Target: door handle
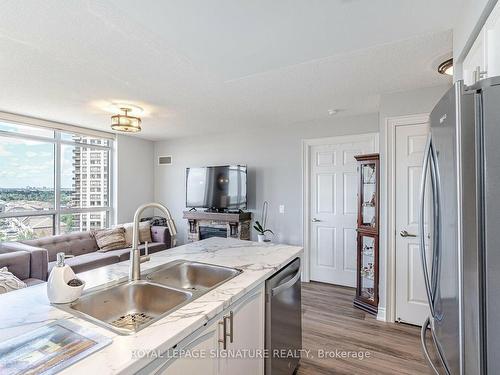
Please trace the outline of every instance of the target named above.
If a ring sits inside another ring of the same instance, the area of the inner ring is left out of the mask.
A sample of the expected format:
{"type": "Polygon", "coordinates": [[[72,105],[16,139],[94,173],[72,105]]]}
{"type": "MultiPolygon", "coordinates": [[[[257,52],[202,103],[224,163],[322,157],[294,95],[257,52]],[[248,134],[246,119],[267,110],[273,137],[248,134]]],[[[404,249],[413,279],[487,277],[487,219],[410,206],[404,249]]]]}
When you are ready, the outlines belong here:
{"type": "Polygon", "coordinates": [[[313,217],[312,222],[321,222],[321,220],[316,218],[314,218],[313,217]]]}
{"type": "Polygon", "coordinates": [[[400,236],[403,237],[417,237],[417,235],[413,234],[410,233],[405,230],[401,230],[403,231],[400,231],[400,236]]]}

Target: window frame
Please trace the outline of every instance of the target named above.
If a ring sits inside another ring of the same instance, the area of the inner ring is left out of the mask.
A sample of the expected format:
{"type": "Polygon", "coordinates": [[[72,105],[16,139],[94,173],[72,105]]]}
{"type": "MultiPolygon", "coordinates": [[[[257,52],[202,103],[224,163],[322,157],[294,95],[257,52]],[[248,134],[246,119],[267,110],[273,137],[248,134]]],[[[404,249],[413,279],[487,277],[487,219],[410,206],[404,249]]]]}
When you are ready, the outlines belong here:
{"type": "Polygon", "coordinates": [[[87,134],[81,129],[61,129],[57,127],[43,126],[39,126],[34,124],[29,121],[24,122],[0,117],[0,121],[9,124],[43,128],[53,131],[53,137],[47,137],[0,130],[0,137],[4,137],[52,143],[54,147],[54,209],[39,211],[30,210],[11,212],[0,212],[0,219],[5,219],[19,217],[53,216],[53,235],[60,235],[61,215],[97,212],[106,212],[106,222],[108,226],[113,225],[114,213],[114,187],[113,183],[114,179],[114,157],[115,139],[108,136],[100,136],[94,132],[87,134]],[[84,147],[108,151],[107,192],[107,206],[91,206],[75,208],[61,208],[61,184],[62,162],[62,145],[67,145],[79,147],[84,147]],[[89,142],[85,143],[62,139],[62,133],[72,133],[77,135],[93,137],[105,139],[108,141],[108,146],[100,145],[89,142]]]}

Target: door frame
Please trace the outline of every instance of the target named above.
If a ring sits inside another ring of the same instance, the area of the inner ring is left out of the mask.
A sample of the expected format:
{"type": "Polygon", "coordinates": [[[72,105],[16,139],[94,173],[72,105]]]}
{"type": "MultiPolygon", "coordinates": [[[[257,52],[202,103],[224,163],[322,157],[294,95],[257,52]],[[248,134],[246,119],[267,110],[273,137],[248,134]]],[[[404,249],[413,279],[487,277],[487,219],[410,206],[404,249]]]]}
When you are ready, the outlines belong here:
{"type": "MultiPolygon", "coordinates": [[[[385,226],[385,230],[381,231],[382,236],[381,249],[386,248],[385,287],[386,304],[385,309],[377,318],[388,322],[396,322],[396,225],[395,221],[396,217],[396,196],[395,191],[396,179],[395,172],[396,162],[395,158],[396,144],[396,131],[397,127],[412,125],[424,125],[429,123],[430,117],[429,113],[402,116],[388,117],[385,120],[386,144],[385,148],[386,156],[384,166],[386,173],[386,187],[384,197],[381,202],[386,202],[385,213],[386,218],[382,225],[385,226]]],[[[384,206],[380,206],[384,211],[384,206]]],[[[385,182],[381,180],[382,184],[385,182]]]]}
{"type": "Polygon", "coordinates": [[[312,146],[321,145],[328,145],[334,143],[348,142],[351,140],[354,142],[365,139],[373,140],[374,145],[374,153],[378,152],[379,148],[379,132],[374,132],[372,133],[366,133],[329,137],[309,139],[302,139],[302,197],[303,219],[303,246],[304,250],[302,272],[302,279],[305,283],[310,281],[310,232],[309,224],[311,219],[310,214],[310,150],[312,146]]]}

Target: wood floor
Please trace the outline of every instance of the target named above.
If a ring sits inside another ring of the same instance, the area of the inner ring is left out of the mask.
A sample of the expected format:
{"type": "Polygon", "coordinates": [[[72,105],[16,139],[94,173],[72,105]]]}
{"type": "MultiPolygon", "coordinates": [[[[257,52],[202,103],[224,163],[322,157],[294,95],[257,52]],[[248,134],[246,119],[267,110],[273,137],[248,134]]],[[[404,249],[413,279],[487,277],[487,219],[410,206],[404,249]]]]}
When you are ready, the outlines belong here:
{"type": "Polygon", "coordinates": [[[345,374],[367,375],[398,374],[431,374],[423,356],[420,344],[420,329],[409,325],[392,323],[386,323],[378,321],[372,316],[352,306],[355,289],[314,282],[302,284],[303,336],[303,348],[311,351],[312,357],[303,355],[296,375],[345,374]],[[319,350],[347,352],[352,358],[340,358],[335,354],[336,358],[318,358],[319,350]],[[354,353],[368,352],[370,357],[362,358],[353,358],[354,353]]]}

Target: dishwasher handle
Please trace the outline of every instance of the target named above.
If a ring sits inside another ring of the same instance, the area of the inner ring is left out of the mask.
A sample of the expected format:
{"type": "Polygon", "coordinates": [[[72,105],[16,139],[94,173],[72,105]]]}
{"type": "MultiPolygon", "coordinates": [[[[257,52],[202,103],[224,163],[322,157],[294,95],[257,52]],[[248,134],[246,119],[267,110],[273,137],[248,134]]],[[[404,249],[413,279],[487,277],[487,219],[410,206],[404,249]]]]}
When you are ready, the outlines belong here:
{"type": "Polygon", "coordinates": [[[295,275],[288,281],[270,290],[270,293],[271,297],[272,297],[278,294],[282,291],[289,288],[299,280],[301,276],[301,273],[300,268],[295,275]]]}

